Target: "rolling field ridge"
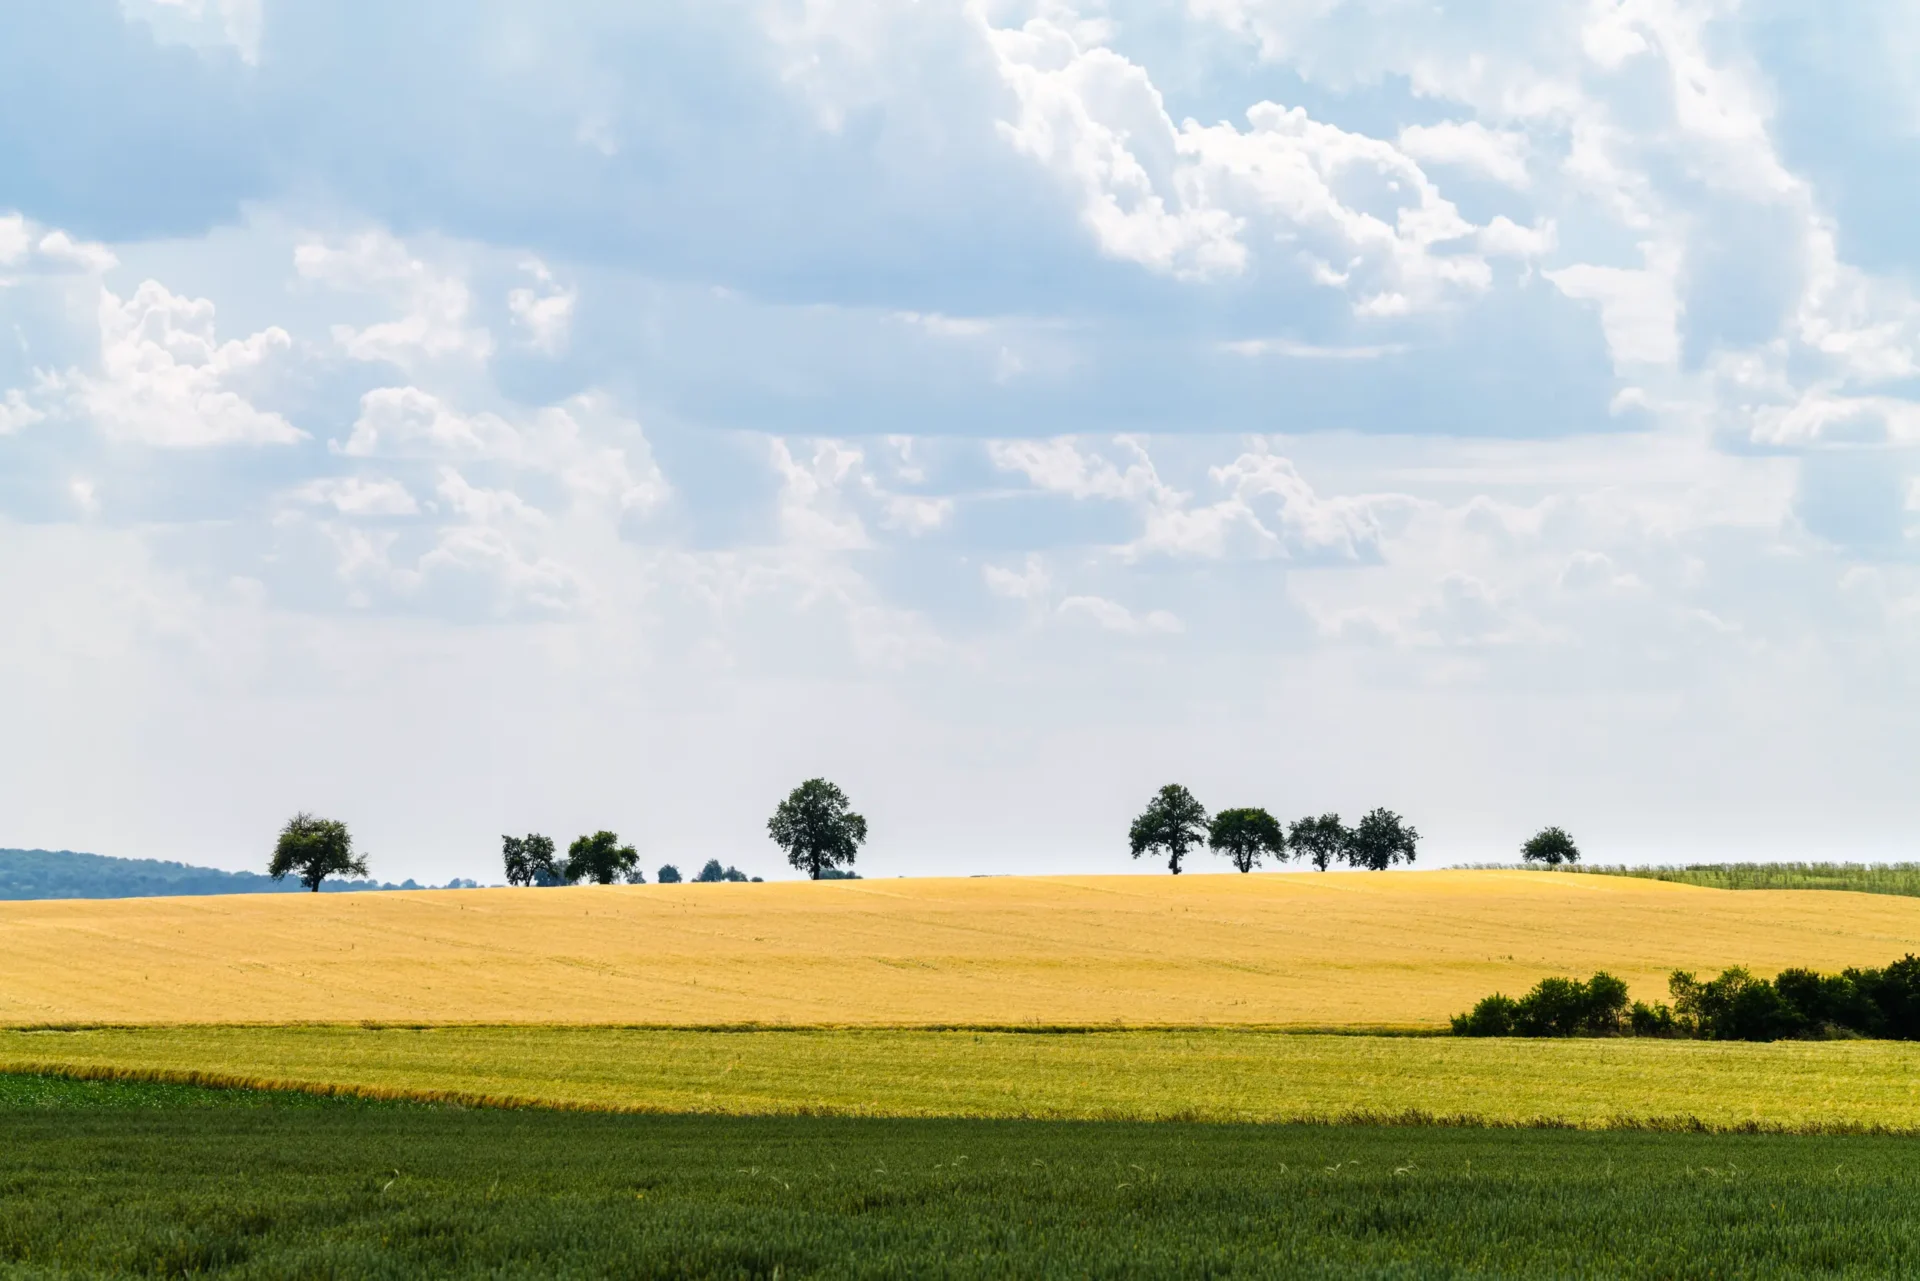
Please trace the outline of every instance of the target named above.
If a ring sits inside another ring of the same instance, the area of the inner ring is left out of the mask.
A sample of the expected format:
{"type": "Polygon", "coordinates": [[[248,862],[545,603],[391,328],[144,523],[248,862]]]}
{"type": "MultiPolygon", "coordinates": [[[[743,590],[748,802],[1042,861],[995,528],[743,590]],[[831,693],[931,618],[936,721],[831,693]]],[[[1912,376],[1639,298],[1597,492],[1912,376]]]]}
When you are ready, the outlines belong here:
{"type": "Polygon", "coordinates": [[[1663,998],[1671,969],[1878,966],[1920,946],[1920,900],[1853,893],[1719,890],[1630,878],[1488,871],[959,879],[484,890],[0,903],[0,1025],[334,1023],[860,1026],[1263,1027],[1436,1030],[1491,990],[1523,991],[1545,974],[1618,973],[1641,998],[1663,998]]]}

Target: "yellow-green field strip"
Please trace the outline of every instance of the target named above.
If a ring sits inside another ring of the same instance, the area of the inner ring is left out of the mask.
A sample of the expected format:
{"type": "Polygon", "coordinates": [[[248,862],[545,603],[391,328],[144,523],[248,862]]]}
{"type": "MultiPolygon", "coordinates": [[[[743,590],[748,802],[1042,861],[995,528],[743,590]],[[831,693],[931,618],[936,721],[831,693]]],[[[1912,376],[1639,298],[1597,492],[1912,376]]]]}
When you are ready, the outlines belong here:
{"type": "Polygon", "coordinates": [[[1252,1032],[1242,1030],[1110,1031],[1069,1034],[903,1030],[681,1031],[563,1027],[188,1027],[0,1032],[0,1071],[305,1090],[367,1097],[614,1111],[723,1114],[1276,1122],[1364,1120],[1517,1126],[1636,1127],[1753,1131],[1920,1133],[1920,1044],[1880,1042],[1715,1043],[1618,1039],[1523,1041],[1252,1032]]]}

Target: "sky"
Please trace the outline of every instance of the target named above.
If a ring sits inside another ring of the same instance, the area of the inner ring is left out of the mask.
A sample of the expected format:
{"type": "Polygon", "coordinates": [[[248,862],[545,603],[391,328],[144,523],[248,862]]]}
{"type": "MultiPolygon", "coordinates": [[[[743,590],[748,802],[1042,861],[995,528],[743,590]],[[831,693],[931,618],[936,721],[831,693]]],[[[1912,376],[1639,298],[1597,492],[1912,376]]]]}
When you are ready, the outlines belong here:
{"type": "Polygon", "coordinates": [[[1422,863],[1505,860],[1549,822],[1601,861],[1909,856],[1920,817],[1920,80],[1920,9],[1897,0],[1818,6],[1769,0],[581,0],[576,3],[68,0],[0,10],[0,843],[257,868],[296,809],[346,819],[379,877],[498,879],[501,833],[620,831],[649,867],[719,858],[757,876],[789,875],[764,828],[779,797],[808,776],[836,780],[870,821],[867,875],[1128,871],[1126,824],[1161,783],[1183,782],[1210,808],[1258,804],[1284,817],[1389,807],[1420,829],[1422,863]]]}

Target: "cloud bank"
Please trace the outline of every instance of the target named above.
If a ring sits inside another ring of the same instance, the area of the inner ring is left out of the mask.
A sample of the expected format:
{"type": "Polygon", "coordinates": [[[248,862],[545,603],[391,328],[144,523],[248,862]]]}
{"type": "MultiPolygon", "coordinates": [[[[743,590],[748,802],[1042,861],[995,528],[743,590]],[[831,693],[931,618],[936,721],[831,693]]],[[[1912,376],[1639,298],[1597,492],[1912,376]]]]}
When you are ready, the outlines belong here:
{"type": "Polygon", "coordinates": [[[1417,819],[1435,859],[1501,858],[1549,821],[1608,859],[1893,853],[1919,815],[1903,775],[1920,717],[1920,321],[1913,225],[1913,23],[1891,0],[1822,27],[1763,3],[1196,0],[1178,12],[1124,0],[577,4],[565,21],[502,3],[340,9],[250,0],[78,0],[0,19],[0,591],[0,708],[0,841],[251,865],[294,808],[349,817],[388,878],[491,875],[500,831],[620,829],[652,862],[722,860],[771,874],[764,813],[800,777],[833,776],[873,819],[875,874],[1122,869],[1127,816],[1162,782],[1288,814],[1388,805],[1417,819]]]}

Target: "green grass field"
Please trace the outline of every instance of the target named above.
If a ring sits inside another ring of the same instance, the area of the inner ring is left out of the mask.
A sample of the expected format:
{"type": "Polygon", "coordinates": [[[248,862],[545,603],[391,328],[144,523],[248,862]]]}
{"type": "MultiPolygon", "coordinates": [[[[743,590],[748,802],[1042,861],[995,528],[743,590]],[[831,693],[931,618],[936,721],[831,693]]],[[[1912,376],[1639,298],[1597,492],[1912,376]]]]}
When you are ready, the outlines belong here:
{"type": "Polygon", "coordinates": [[[208,1027],[0,1032],[0,1069],[303,1088],[376,1096],[595,1109],[717,1114],[1147,1120],[1279,1121],[1418,1113],[1499,1124],[1561,1123],[1603,1128],[1624,1123],[1739,1128],[1920,1131],[1920,1044],[1864,1041],[1745,1043],[1610,1039],[1552,1041],[1296,1034],[1224,1030],[1051,1033],[888,1031],[676,1031],[568,1027],[389,1029],[324,1026],[301,1028],[208,1027]]]}
{"type": "Polygon", "coordinates": [[[1920,1165],[1907,1139],[1526,1130],[610,1115],[346,1101],[180,1087],[0,1076],[0,1274],[11,1276],[389,1277],[1216,1276],[1247,1275],[1419,1277],[1513,1276],[1719,1277],[1911,1275],[1920,1268],[1920,1165]]]}
{"type": "Polygon", "coordinates": [[[1896,863],[1880,864],[1787,862],[1773,863],[1698,864],[1681,867],[1629,867],[1622,865],[1576,865],[1555,870],[1567,873],[1632,877],[1729,890],[1835,890],[1914,897],[1920,897],[1920,863],[1896,863]]]}

